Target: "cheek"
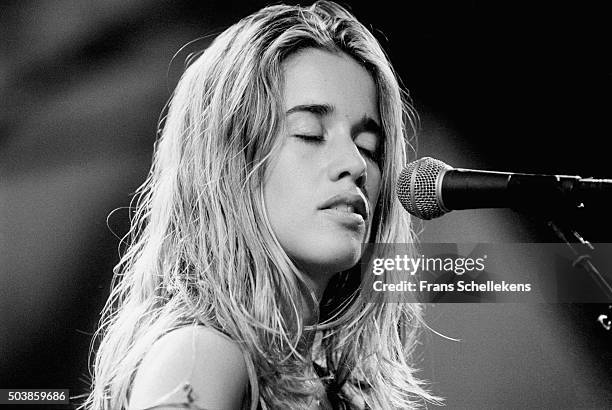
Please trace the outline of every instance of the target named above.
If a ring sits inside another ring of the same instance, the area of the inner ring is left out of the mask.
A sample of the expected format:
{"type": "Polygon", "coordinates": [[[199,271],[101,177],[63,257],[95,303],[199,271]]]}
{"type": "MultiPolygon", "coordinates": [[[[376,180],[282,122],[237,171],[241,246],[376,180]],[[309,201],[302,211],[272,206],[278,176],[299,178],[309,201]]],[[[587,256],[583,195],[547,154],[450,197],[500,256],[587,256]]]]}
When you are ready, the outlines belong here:
{"type": "MultiPolygon", "coordinates": [[[[370,209],[372,213],[372,217],[374,217],[374,213],[378,210],[378,206],[377,206],[380,193],[382,186],[382,177],[381,172],[378,167],[372,167],[376,169],[368,169],[368,176],[366,186],[367,196],[369,201],[370,209]]],[[[368,230],[366,236],[366,241],[371,241],[375,240],[374,235],[375,227],[371,224],[375,221],[371,221],[368,225],[368,230]]]]}
{"type": "Polygon", "coordinates": [[[269,206],[273,205],[276,201],[287,198],[286,191],[288,187],[285,181],[285,175],[289,178],[294,178],[295,171],[291,165],[292,164],[290,155],[287,151],[286,143],[283,143],[274,154],[272,154],[266,166],[263,188],[265,199],[274,199],[274,201],[266,204],[269,206]]]}
{"type": "Polygon", "coordinates": [[[366,188],[368,197],[370,201],[370,206],[374,207],[378,201],[382,183],[382,176],[379,167],[375,166],[370,166],[367,172],[368,178],[367,176],[366,188]]]}
{"type": "Polygon", "coordinates": [[[304,162],[289,149],[285,147],[274,160],[266,171],[263,188],[264,200],[268,218],[276,235],[281,239],[294,230],[294,226],[301,217],[300,213],[308,198],[303,191],[310,187],[307,181],[308,176],[305,170],[304,162]],[[298,185],[297,181],[302,181],[298,185]]]}
{"type": "Polygon", "coordinates": [[[287,192],[289,187],[285,182],[286,181],[282,176],[286,174],[288,170],[282,168],[282,164],[277,163],[272,165],[272,167],[266,175],[263,188],[264,200],[268,217],[275,228],[278,223],[278,221],[283,219],[284,217],[285,210],[290,209],[291,205],[289,202],[291,197],[291,192],[287,192]]]}

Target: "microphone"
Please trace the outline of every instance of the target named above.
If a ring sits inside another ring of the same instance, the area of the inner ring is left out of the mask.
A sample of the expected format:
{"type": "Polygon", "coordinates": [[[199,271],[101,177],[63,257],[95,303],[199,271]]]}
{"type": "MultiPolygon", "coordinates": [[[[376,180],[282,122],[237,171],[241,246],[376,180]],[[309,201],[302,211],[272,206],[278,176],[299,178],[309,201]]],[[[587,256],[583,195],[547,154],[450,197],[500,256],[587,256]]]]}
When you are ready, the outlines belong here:
{"type": "Polygon", "coordinates": [[[541,210],[552,209],[556,210],[566,206],[577,207],[603,200],[609,202],[612,198],[612,179],[602,179],[582,178],[578,176],[529,174],[460,169],[455,169],[441,161],[430,157],[424,157],[406,165],[398,178],[396,190],[400,202],[409,213],[421,219],[428,220],[439,217],[453,210],[490,208],[535,209],[541,210]]]}

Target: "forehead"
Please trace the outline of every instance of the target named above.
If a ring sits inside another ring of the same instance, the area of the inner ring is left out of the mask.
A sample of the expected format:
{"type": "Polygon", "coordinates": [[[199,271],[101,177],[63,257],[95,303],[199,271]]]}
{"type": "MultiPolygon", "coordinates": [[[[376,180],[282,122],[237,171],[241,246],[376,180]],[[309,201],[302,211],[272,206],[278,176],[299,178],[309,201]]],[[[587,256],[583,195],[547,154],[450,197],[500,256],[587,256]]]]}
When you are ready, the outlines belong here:
{"type": "Polygon", "coordinates": [[[285,109],[302,104],[326,104],[336,107],[341,115],[360,117],[365,115],[379,121],[377,94],[376,86],[371,75],[364,67],[351,57],[341,52],[332,52],[311,48],[307,48],[288,57],[284,63],[284,99],[285,109]]]}

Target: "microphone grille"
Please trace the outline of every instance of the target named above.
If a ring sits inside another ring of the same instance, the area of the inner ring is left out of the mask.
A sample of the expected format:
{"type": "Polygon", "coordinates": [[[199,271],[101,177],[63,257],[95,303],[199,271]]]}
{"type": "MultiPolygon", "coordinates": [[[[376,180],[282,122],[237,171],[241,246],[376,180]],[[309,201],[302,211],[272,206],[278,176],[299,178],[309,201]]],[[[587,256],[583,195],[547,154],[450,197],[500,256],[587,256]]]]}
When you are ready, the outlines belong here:
{"type": "Polygon", "coordinates": [[[437,184],[446,171],[452,168],[446,164],[434,158],[424,157],[406,165],[399,176],[396,189],[398,198],[403,207],[411,214],[421,219],[427,220],[439,217],[448,212],[441,202],[440,193],[437,184]]]}

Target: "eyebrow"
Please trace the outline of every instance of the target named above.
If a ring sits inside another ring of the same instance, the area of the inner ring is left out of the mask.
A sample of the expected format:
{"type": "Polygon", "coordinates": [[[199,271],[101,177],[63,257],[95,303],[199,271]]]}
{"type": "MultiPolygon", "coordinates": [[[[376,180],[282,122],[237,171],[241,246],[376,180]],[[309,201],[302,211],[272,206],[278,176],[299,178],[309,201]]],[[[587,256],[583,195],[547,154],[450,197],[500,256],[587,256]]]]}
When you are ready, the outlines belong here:
{"type": "Polygon", "coordinates": [[[322,116],[327,115],[334,111],[334,106],[327,104],[303,104],[301,105],[297,105],[289,109],[286,113],[287,115],[298,112],[307,112],[315,114],[322,116]]]}
{"type": "MultiPolygon", "coordinates": [[[[300,104],[289,109],[286,113],[287,115],[299,112],[305,112],[312,113],[319,116],[324,116],[332,113],[335,109],[333,105],[327,104],[300,104]]],[[[364,114],[360,121],[351,128],[351,134],[357,134],[363,132],[371,132],[381,136],[383,135],[381,126],[372,118],[366,114],[364,114]]]]}

